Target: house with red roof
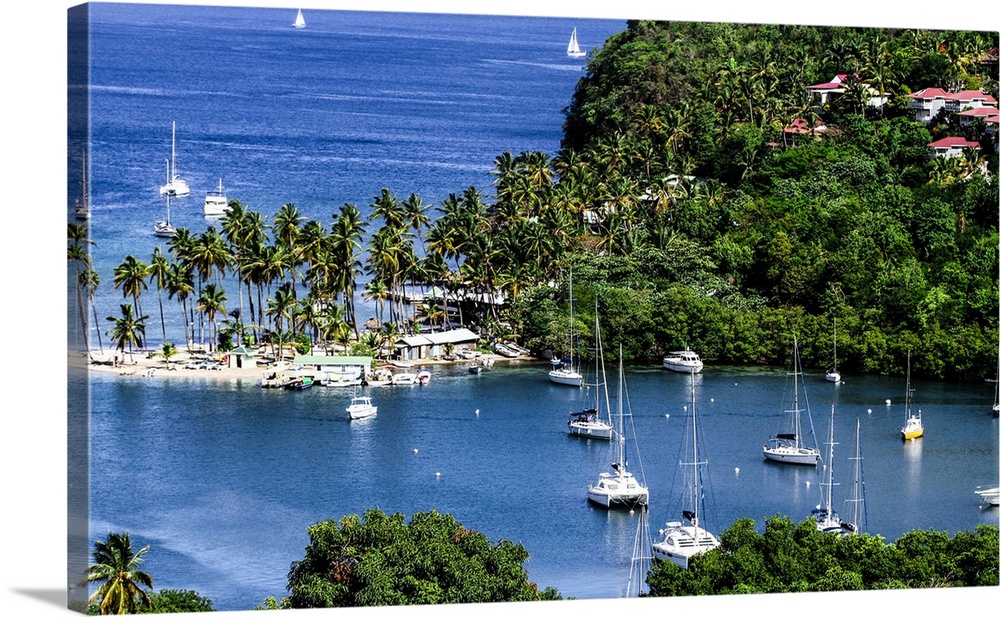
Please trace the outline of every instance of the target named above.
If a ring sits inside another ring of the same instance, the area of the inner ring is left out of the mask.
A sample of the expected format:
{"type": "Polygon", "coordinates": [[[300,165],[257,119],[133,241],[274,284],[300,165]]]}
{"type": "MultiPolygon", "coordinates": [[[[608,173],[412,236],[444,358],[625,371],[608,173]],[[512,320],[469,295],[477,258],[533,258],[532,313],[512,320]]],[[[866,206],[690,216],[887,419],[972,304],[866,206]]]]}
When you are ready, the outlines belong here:
{"type": "Polygon", "coordinates": [[[968,127],[977,119],[982,119],[986,125],[986,131],[990,133],[995,133],[997,129],[998,121],[1000,117],[1000,109],[993,107],[977,107],[956,113],[961,127],[968,127]]]}
{"type": "Polygon", "coordinates": [[[915,112],[914,119],[921,122],[929,123],[945,105],[949,93],[941,88],[926,88],[906,95],[909,100],[907,104],[908,109],[915,112]]]}
{"type": "Polygon", "coordinates": [[[970,149],[979,150],[980,146],[978,142],[974,141],[969,141],[962,137],[947,137],[927,144],[931,154],[931,158],[962,156],[965,150],[970,149]]]}
{"type": "Polygon", "coordinates": [[[965,90],[957,92],[948,92],[940,88],[926,88],[907,95],[909,99],[908,108],[915,111],[915,120],[927,123],[935,117],[941,109],[956,113],[968,109],[974,109],[986,107],[998,108],[996,98],[977,90],[965,90]]]}
{"type": "MultiPolygon", "coordinates": [[[[807,86],[810,98],[816,106],[822,107],[832,102],[845,93],[847,88],[848,74],[838,74],[828,82],[807,86]]],[[[874,107],[880,107],[886,103],[888,99],[884,94],[879,92],[867,84],[863,84],[868,92],[868,98],[867,105],[874,107]]]]}
{"type": "Polygon", "coordinates": [[[958,112],[968,109],[991,108],[997,110],[997,100],[993,97],[978,90],[964,90],[959,92],[951,93],[946,97],[945,106],[946,111],[958,112]]]}

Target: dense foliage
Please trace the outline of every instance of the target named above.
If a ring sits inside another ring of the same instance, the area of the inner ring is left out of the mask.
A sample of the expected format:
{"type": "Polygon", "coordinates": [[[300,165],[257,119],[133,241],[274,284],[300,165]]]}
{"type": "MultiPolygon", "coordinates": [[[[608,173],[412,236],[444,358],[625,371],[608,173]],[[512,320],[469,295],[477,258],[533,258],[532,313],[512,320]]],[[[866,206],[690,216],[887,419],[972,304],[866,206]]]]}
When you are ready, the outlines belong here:
{"type": "MultiPolygon", "coordinates": [[[[988,134],[981,120],[963,128],[953,112],[943,111],[929,123],[911,121],[905,94],[927,87],[981,89],[997,97],[996,33],[634,21],[592,54],[567,111],[561,152],[503,152],[495,158],[493,194],[469,186],[434,205],[384,189],[366,205],[343,204],[327,224],[307,219],[290,203],[269,218],[234,201],[221,223],[198,235],[182,228],[148,262],[131,254],[113,271],[113,283],[127,301],[108,334],[121,353],[143,345],[150,323],[140,299],[155,289],[163,341],[179,336],[164,327],[164,297],[179,304],[184,320],[183,340],[225,350],[240,344],[283,346],[387,349],[402,335],[459,324],[477,328],[485,342],[512,337],[535,352],[568,353],[568,271],[574,271],[580,293],[579,331],[586,331],[595,307],[616,329],[627,357],[649,362],[666,350],[690,345],[712,363],[787,364],[793,333],[799,336],[807,369],[830,362],[836,318],[838,360],[846,373],[900,374],[911,350],[915,377],[976,379],[995,375],[998,333],[998,206],[996,133],[988,134]],[[932,158],[926,145],[937,138],[960,135],[981,143],[962,157],[932,158]],[[820,107],[810,99],[807,86],[846,75],[844,95],[820,107]],[[357,319],[356,299],[372,304],[376,318],[362,328],[357,319]],[[403,293],[439,289],[432,301],[407,305],[403,293]],[[867,84],[886,97],[885,105],[874,105],[867,84]],[[806,133],[786,133],[793,120],[802,121],[806,133]]],[[[79,312],[83,322],[101,277],[89,267],[85,226],[70,224],[68,260],[75,266],[79,312]]]]}
{"type": "MultiPolygon", "coordinates": [[[[339,523],[331,519],[308,527],[310,541],[303,559],[292,563],[288,576],[289,596],[281,601],[281,607],[296,608],[499,602],[561,599],[552,587],[541,591],[529,581],[522,563],[530,557],[523,546],[504,540],[492,544],[482,533],[466,529],[452,517],[433,512],[414,513],[408,524],[400,513],[389,516],[376,508],[365,512],[363,521],[356,515],[344,516],[339,523]]],[[[278,608],[278,603],[271,598],[262,608],[278,608]]]]}
{"type": "Polygon", "coordinates": [[[148,545],[135,552],[128,532],[121,534],[109,532],[106,540],[96,542],[92,554],[93,562],[87,569],[86,583],[95,583],[99,585],[88,600],[95,612],[101,615],[135,613],[141,606],[150,610],[153,606],[146,589],[152,590],[153,584],[151,576],[147,573],[138,569],[149,549],[148,545]]]}
{"type": "Polygon", "coordinates": [[[720,548],[695,556],[686,571],[669,561],[655,561],[647,579],[650,596],[702,595],[927,588],[940,587],[997,586],[1000,572],[1000,548],[997,526],[979,525],[974,532],[962,531],[949,538],[946,532],[918,530],[907,532],[894,543],[886,543],[882,537],[865,534],[842,536],[818,531],[813,518],[795,525],[786,517],[775,516],[767,519],[764,534],[758,534],[751,519],[741,519],[720,535],[720,548]]]}

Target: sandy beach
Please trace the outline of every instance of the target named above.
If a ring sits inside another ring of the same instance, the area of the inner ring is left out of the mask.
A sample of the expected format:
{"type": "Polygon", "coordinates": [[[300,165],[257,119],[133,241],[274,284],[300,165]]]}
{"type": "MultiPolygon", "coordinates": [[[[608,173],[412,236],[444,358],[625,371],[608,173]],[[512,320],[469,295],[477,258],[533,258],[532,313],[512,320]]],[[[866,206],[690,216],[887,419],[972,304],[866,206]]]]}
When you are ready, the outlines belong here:
{"type": "MultiPolygon", "coordinates": [[[[260,381],[265,371],[273,365],[273,356],[267,355],[258,357],[256,365],[252,367],[232,368],[224,364],[211,368],[185,368],[185,366],[205,360],[214,360],[225,355],[200,351],[179,351],[167,362],[159,355],[151,356],[148,351],[120,354],[115,350],[93,351],[88,359],[84,353],[70,354],[69,363],[71,368],[120,376],[124,378],[185,379],[216,380],[224,381],[241,380],[260,381]]],[[[489,358],[496,362],[508,362],[529,361],[535,359],[530,357],[509,358],[493,354],[484,354],[475,360],[416,360],[408,363],[414,368],[441,365],[453,365],[466,366],[489,358]]],[[[387,366],[392,370],[401,370],[385,362],[379,362],[378,367],[387,366]]],[[[286,353],[285,361],[290,363],[291,359],[286,353]]]]}

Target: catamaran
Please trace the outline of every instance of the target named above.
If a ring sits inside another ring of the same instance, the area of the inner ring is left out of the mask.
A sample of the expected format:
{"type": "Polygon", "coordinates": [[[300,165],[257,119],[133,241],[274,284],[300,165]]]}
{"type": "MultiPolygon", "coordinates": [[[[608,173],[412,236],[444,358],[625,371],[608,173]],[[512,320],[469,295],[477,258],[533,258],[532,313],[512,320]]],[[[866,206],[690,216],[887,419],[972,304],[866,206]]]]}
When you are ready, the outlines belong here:
{"type": "Polygon", "coordinates": [[[699,466],[706,465],[708,461],[700,461],[698,451],[698,435],[695,399],[694,372],[691,372],[691,397],[690,416],[692,455],[691,463],[680,463],[690,467],[692,480],[687,498],[690,503],[691,510],[682,510],[682,522],[668,522],[662,532],[664,536],[662,540],[652,545],[652,554],[655,559],[669,560],[686,569],[692,556],[718,548],[720,542],[712,533],[701,527],[700,513],[703,500],[703,493],[699,466]]]}
{"type": "MultiPolygon", "coordinates": [[[[607,508],[622,506],[633,508],[637,506],[648,506],[649,489],[627,470],[626,443],[626,430],[624,426],[624,401],[626,394],[622,355],[620,347],[619,358],[618,422],[612,441],[617,460],[611,463],[612,472],[600,472],[596,483],[589,486],[587,494],[588,500],[597,505],[607,508]]],[[[631,426],[631,411],[629,410],[629,422],[631,426]]]]}
{"type": "Polygon", "coordinates": [[[229,209],[228,199],[226,194],[223,189],[222,179],[220,177],[219,181],[218,190],[207,191],[203,206],[205,216],[212,217],[225,215],[229,209]]]}
{"type": "Polygon", "coordinates": [[[186,181],[179,176],[176,171],[176,151],[175,147],[176,121],[172,122],[172,138],[171,157],[168,165],[167,172],[166,184],[160,187],[160,195],[178,197],[187,195],[191,192],[186,181]]]}

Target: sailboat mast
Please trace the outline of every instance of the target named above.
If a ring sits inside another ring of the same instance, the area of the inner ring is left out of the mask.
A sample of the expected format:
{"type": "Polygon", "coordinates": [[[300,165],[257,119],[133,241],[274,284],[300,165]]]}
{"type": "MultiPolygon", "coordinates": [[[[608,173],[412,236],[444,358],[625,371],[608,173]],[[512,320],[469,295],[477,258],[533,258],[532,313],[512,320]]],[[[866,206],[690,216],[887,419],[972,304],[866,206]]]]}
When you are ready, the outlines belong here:
{"type": "Polygon", "coordinates": [[[698,455],[697,422],[697,417],[695,403],[695,396],[694,373],[692,368],[690,385],[691,395],[692,440],[693,450],[693,482],[694,498],[693,509],[694,515],[692,523],[696,530],[696,534],[699,528],[700,514],[700,490],[698,469],[699,465],[698,455]]]}
{"type": "Polygon", "coordinates": [[[834,406],[831,405],[830,435],[829,440],[829,455],[827,479],[826,486],[827,488],[826,492],[825,507],[829,516],[832,512],[832,497],[833,475],[834,435],[834,406]]]}
{"type": "Polygon", "coordinates": [[[861,494],[861,462],[860,439],[860,418],[856,423],[856,439],[855,468],[854,485],[852,493],[852,512],[851,523],[855,532],[861,533],[860,522],[860,504],[862,503],[861,494]]]}
{"type": "MultiPolygon", "coordinates": [[[[166,196],[166,222],[168,229],[170,226],[170,191],[167,191],[166,196]]],[[[168,177],[169,176],[170,162],[167,162],[168,177]]]]}
{"type": "Polygon", "coordinates": [[[799,377],[800,373],[799,358],[799,354],[797,344],[797,335],[793,339],[794,348],[793,351],[793,367],[794,389],[794,417],[795,445],[797,449],[801,447],[800,431],[801,429],[800,422],[799,395],[799,377]]]}
{"type": "Polygon", "coordinates": [[[834,327],[833,350],[833,355],[834,363],[833,368],[836,373],[837,367],[837,349],[836,326],[836,318],[834,318],[834,327]]]}
{"type": "Polygon", "coordinates": [[[176,178],[176,159],[175,144],[176,122],[172,120],[172,142],[171,155],[170,168],[168,172],[168,183],[172,181],[175,176],[176,178]]]}

